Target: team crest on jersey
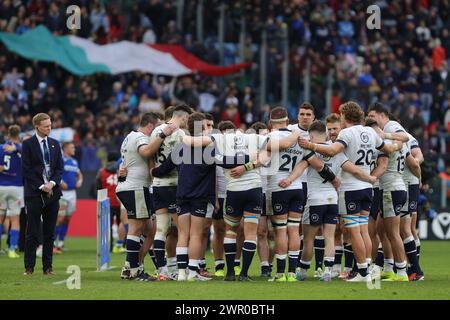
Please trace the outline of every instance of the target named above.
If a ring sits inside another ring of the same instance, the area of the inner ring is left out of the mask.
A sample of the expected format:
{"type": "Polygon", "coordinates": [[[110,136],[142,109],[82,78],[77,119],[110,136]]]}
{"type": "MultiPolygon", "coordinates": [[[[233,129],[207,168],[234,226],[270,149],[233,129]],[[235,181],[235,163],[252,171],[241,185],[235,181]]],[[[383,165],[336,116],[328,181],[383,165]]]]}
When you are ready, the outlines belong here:
{"type": "Polygon", "coordinates": [[[362,141],[362,142],[367,143],[369,140],[369,136],[367,132],[362,132],[360,135],[360,137],[362,141]]]}
{"type": "Polygon", "coordinates": [[[234,210],[232,206],[228,205],[226,207],[226,213],[229,214],[233,213],[234,210]]]}
{"type": "Polygon", "coordinates": [[[356,209],[356,204],[354,202],[350,202],[349,204],[348,202],[347,208],[352,211],[356,209]]]}
{"type": "Polygon", "coordinates": [[[330,156],[326,156],[322,155],[322,157],[321,157],[324,162],[328,162],[332,159],[331,158],[330,156]]]}
{"type": "Polygon", "coordinates": [[[234,143],[235,145],[239,145],[243,144],[243,138],[240,136],[234,136],[234,143]]]}
{"type": "Polygon", "coordinates": [[[319,215],[315,213],[313,214],[311,214],[310,219],[312,222],[318,222],[319,218],[319,215]]]}

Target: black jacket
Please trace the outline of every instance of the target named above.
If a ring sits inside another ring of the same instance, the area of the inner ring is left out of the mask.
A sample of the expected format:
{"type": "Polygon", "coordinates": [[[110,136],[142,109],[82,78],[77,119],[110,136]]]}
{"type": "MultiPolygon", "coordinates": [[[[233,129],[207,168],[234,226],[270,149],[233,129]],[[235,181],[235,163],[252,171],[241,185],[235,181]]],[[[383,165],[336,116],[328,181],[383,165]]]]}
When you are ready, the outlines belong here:
{"type": "MultiPolygon", "coordinates": [[[[45,167],[40,145],[36,135],[35,135],[29,139],[24,141],[22,145],[22,170],[23,170],[25,198],[40,196],[43,192],[38,188],[44,183],[43,176],[43,172],[45,167]]],[[[61,177],[64,169],[64,163],[62,157],[61,148],[59,142],[53,138],[47,137],[48,145],[50,152],[50,159],[51,175],[49,180],[55,182],[56,184],[53,189],[53,193],[58,197],[62,196],[62,192],[60,188],[61,177]]]]}

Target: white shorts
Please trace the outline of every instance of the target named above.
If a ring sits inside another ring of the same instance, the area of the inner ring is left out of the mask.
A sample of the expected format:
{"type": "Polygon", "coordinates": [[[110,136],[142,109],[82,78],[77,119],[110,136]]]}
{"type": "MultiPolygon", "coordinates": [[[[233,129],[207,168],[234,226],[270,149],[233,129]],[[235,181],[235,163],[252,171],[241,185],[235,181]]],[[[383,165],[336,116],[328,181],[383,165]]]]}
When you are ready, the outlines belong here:
{"type": "Polygon", "coordinates": [[[74,212],[76,209],[76,201],[77,197],[76,190],[63,190],[62,192],[63,194],[60,200],[60,204],[65,206],[65,210],[60,210],[60,214],[64,216],[71,216],[74,212]]]}
{"type": "Polygon", "coordinates": [[[24,205],[24,187],[20,186],[0,186],[0,215],[8,214],[6,216],[15,216],[20,215],[21,209],[24,205]]]}

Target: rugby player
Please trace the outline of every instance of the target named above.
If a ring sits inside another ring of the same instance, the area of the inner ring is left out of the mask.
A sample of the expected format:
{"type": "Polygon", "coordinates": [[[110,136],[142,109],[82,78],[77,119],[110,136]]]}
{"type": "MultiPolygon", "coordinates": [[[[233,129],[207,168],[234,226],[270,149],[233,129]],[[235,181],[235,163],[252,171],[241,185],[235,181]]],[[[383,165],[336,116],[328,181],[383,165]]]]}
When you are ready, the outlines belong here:
{"type": "MultiPolygon", "coordinates": [[[[307,102],[303,102],[299,108],[297,118],[299,123],[295,124],[288,125],[288,130],[297,130],[302,138],[309,139],[308,128],[316,118],[315,113],[315,109],[311,103],[307,102]]],[[[318,234],[315,239],[314,243],[315,259],[315,277],[320,277],[322,274],[322,268],[324,252],[324,241],[321,228],[318,234]]],[[[307,188],[307,173],[306,170],[300,178],[302,184],[303,200],[302,206],[300,209],[302,214],[306,204],[308,191],[307,188]]],[[[302,238],[303,238],[302,231],[302,225],[301,223],[299,228],[300,240],[300,251],[299,260],[301,253],[303,247],[302,238]]]]}
{"type": "MultiPolygon", "coordinates": [[[[172,125],[167,126],[149,143],[149,135],[153,132],[155,127],[159,122],[159,118],[153,113],[144,113],[141,118],[138,131],[133,131],[129,133],[123,142],[121,148],[122,165],[125,167],[127,175],[124,181],[120,181],[116,189],[117,196],[127,211],[129,226],[126,243],[127,251],[125,265],[122,270],[121,275],[122,279],[136,279],[144,281],[153,281],[155,279],[144,273],[140,268],[141,235],[150,233],[149,219],[152,213],[150,210],[150,197],[149,188],[150,184],[149,163],[149,158],[156,153],[166,137],[171,135],[176,128],[172,125]]],[[[149,237],[150,243],[153,239],[149,237]]]]}
{"type": "MultiPolygon", "coordinates": [[[[330,183],[324,183],[323,177],[309,167],[308,172],[308,199],[302,221],[304,230],[304,249],[301,257],[300,268],[298,275],[298,280],[305,280],[307,276],[307,271],[310,265],[311,261],[314,237],[317,233],[319,228],[322,227],[325,240],[325,271],[320,279],[327,282],[331,281],[332,275],[332,268],[334,264],[335,256],[335,228],[338,216],[338,195],[336,190],[337,185],[330,183]]],[[[364,181],[371,183],[375,182],[376,178],[369,175],[349,161],[342,152],[333,157],[316,155],[335,176],[340,169],[353,175],[364,181]]],[[[327,142],[327,127],[322,121],[315,121],[309,128],[310,137],[313,143],[324,144],[329,144],[332,142],[327,142]]]]}
{"type": "Polygon", "coordinates": [[[55,234],[55,240],[54,253],[61,253],[64,247],[64,240],[67,234],[69,223],[72,216],[76,209],[76,202],[77,198],[76,189],[81,188],[83,181],[83,176],[79,167],[78,161],[74,158],[75,154],[75,146],[73,142],[64,142],[61,147],[62,149],[64,165],[64,169],[60,186],[63,194],[60,200],[60,205],[55,234]]]}
{"type": "MultiPolygon", "coordinates": [[[[215,166],[206,164],[203,155],[203,150],[199,154],[192,148],[182,148],[173,150],[169,155],[167,160],[163,162],[156,168],[152,169],[152,175],[156,178],[167,175],[176,167],[175,156],[182,160],[178,167],[178,187],[176,193],[178,221],[177,225],[178,231],[178,241],[176,249],[178,269],[178,281],[206,281],[211,279],[200,274],[200,268],[199,263],[203,254],[203,238],[206,214],[208,210],[208,206],[212,206],[208,198],[215,187],[215,166]],[[198,154],[202,157],[201,163],[197,164],[194,158],[198,154]],[[189,273],[185,273],[188,266],[189,268],[189,273]]],[[[206,128],[206,117],[201,113],[196,112],[190,115],[187,123],[190,135],[194,136],[196,132],[195,124],[200,122],[201,126],[199,130],[200,135],[206,128]]]]}
{"type": "MultiPolygon", "coordinates": [[[[173,272],[169,272],[165,259],[166,243],[166,239],[172,220],[176,226],[177,214],[176,193],[178,178],[178,174],[176,170],[172,170],[170,173],[162,177],[155,177],[152,183],[154,208],[156,213],[156,225],[157,227],[153,245],[153,249],[155,256],[158,268],[157,272],[160,280],[177,279],[177,275],[173,272]]],[[[182,130],[187,127],[188,116],[192,113],[192,109],[186,105],[182,104],[175,107],[171,119],[155,128],[150,137],[150,141],[155,141],[156,139],[165,138],[164,128],[172,126],[175,128],[174,132],[166,139],[162,143],[154,155],[155,169],[164,162],[177,144],[186,133],[182,130]]],[[[175,259],[168,259],[172,265],[175,259]]],[[[170,257],[175,257],[176,253],[174,255],[170,252],[170,257]]]]}
{"type": "MultiPolygon", "coordinates": [[[[424,274],[419,264],[420,248],[420,241],[416,231],[417,209],[419,194],[420,177],[415,176],[407,164],[403,175],[403,179],[407,188],[407,201],[402,209],[400,227],[402,239],[403,239],[406,253],[411,266],[408,270],[410,281],[417,281],[424,280],[424,274]],[[415,247],[412,243],[412,239],[414,239],[415,247]]],[[[420,165],[424,160],[424,158],[418,142],[413,136],[408,133],[410,139],[407,143],[411,154],[420,165]]]]}
{"type": "Polygon", "coordinates": [[[18,247],[20,227],[19,215],[24,203],[24,190],[22,178],[21,158],[22,146],[19,136],[21,130],[18,125],[12,125],[8,127],[8,139],[3,146],[0,146],[0,239],[3,231],[3,221],[7,215],[10,220],[9,243],[8,258],[20,258],[16,251],[18,247]]]}
{"type": "MultiPolygon", "coordinates": [[[[225,169],[224,174],[227,180],[226,200],[224,206],[224,218],[226,225],[226,231],[224,241],[224,248],[227,268],[227,272],[225,278],[226,281],[235,281],[234,261],[236,254],[236,240],[241,218],[243,217],[244,223],[243,264],[238,280],[241,281],[252,281],[248,275],[248,271],[256,249],[256,236],[259,217],[262,211],[262,185],[260,175],[258,171],[253,169],[262,165],[261,158],[251,161],[245,164],[246,172],[240,176],[240,168],[237,175],[231,173],[231,169],[225,169]]],[[[201,137],[184,137],[183,142],[188,145],[201,146],[205,146],[214,142],[216,154],[226,157],[240,155],[248,156],[262,150],[268,138],[266,137],[254,134],[245,134],[239,131],[233,133],[219,134],[214,134],[209,137],[205,136],[201,137]]]]}
{"type": "MultiPolygon", "coordinates": [[[[376,150],[372,156],[371,169],[371,174],[378,178],[373,187],[373,200],[369,215],[368,231],[372,242],[372,251],[371,256],[375,264],[370,266],[369,268],[372,278],[377,278],[380,276],[383,265],[384,254],[382,248],[382,242],[378,233],[377,229],[380,233],[382,239],[386,240],[384,233],[384,229],[381,227],[382,221],[378,221],[378,229],[377,226],[377,219],[381,210],[382,198],[382,192],[379,186],[379,178],[386,173],[388,165],[388,156],[376,150]]],[[[377,122],[367,117],[364,124],[368,127],[372,127],[377,122]]],[[[390,244],[386,249],[389,256],[390,254],[390,244]]]]}
{"type": "MultiPolygon", "coordinates": [[[[411,155],[407,144],[405,144],[402,150],[390,155],[387,169],[385,174],[380,177],[380,186],[382,190],[383,203],[382,208],[382,213],[384,229],[391,245],[397,274],[395,275],[391,272],[385,272],[383,275],[386,281],[409,281],[406,269],[406,252],[408,252],[413,271],[416,275],[420,272],[417,260],[417,255],[415,242],[411,233],[409,220],[405,223],[402,232],[404,236],[402,241],[400,226],[400,220],[401,210],[407,201],[407,191],[403,176],[405,168],[405,163],[417,179],[420,180],[420,166],[418,161],[411,155]]],[[[410,137],[401,125],[396,121],[391,120],[388,111],[379,102],[369,106],[368,112],[371,119],[375,120],[382,131],[378,129],[376,130],[386,137],[391,138],[394,133],[405,141],[409,143],[410,137]]],[[[402,216],[409,216],[408,212],[402,216]]]]}
{"type": "MultiPolygon", "coordinates": [[[[401,149],[402,146],[398,144],[387,145],[383,141],[373,129],[361,125],[364,120],[364,113],[356,102],[350,101],[341,105],[339,109],[341,113],[341,123],[343,128],[339,134],[336,142],[329,145],[325,145],[312,143],[304,139],[300,139],[301,146],[327,156],[334,156],[340,152],[344,152],[348,159],[357,166],[361,167],[366,173],[370,173],[370,164],[374,153],[376,149],[388,154],[401,149]]],[[[347,172],[342,172],[342,182],[339,194],[339,212],[343,214],[344,226],[350,234],[353,249],[357,263],[358,272],[356,276],[348,280],[352,282],[363,282],[371,280],[366,259],[369,258],[372,250],[370,238],[368,232],[368,215],[370,210],[372,199],[372,185],[362,180],[347,172]]]]}

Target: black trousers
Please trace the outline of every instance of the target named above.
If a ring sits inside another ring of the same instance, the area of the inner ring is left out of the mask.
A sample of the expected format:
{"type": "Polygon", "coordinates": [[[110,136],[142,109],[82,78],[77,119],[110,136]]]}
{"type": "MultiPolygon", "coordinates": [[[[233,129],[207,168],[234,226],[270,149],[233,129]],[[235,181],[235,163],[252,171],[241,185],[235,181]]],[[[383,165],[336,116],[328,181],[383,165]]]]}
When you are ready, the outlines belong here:
{"type": "Polygon", "coordinates": [[[20,253],[25,251],[25,243],[26,233],[27,217],[25,208],[24,206],[21,210],[20,215],[20,224],[19,243],[18,245],[20,253]]]}
{"type": "Polygon", "coordinates": [[[52,267],[53,247],[55,236],[55,229],[59,207],[59,201],[55,201],[44,208],[42,208],[42,201],[40,197],[25,198],[25,204],[27,212],[27,223],[25,247],[24,264],[26,269],[29,268],[34,269],[36,262],[36,251],[40,238],[40,232],[42,232],[42,236],[43,252],[42,257],[43,271],[51,267],[52,267]],[[42,218],[42,230],[41,227],[41,216],[42,218]]]}

